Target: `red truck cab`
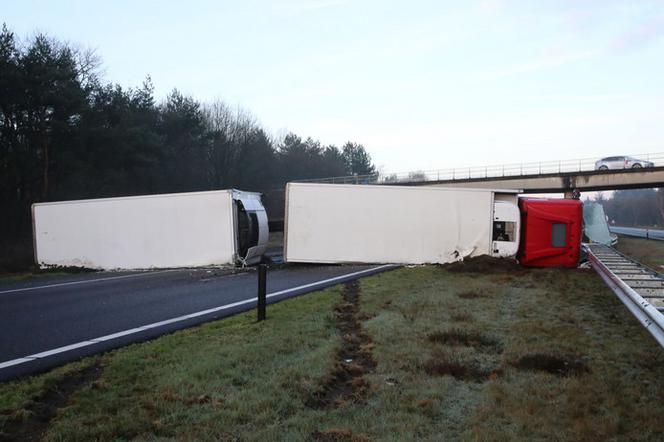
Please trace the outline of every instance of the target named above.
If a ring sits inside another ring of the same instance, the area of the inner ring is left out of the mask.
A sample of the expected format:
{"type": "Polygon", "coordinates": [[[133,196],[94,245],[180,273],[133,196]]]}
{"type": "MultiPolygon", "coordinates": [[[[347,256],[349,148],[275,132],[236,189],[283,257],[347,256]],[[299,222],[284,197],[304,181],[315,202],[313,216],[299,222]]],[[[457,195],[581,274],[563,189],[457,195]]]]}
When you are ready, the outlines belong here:
{"type": "Polygon", "coordinates": [[[583,205],[581,201],[573,199],[525,198],[520,198],[519,205],[521,216],[521,240],[517,257],[520,263],[525,266],[536,267],[546,267],[561,266],[574,268],[578,266],[580,256],[583,222],[583,205]]]}

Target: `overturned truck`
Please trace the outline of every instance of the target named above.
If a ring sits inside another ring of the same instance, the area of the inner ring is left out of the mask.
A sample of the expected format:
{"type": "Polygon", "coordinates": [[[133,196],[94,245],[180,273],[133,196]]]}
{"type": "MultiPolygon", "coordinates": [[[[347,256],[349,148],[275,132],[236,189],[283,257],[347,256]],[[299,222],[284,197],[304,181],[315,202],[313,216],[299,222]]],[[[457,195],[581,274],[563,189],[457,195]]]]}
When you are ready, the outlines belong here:
{"type": "Polygon", "coordinates": [[[302,183],[289,183],[286,189],[284,243],[284,257],[286,262],[320,263],[403,263],[414,264],[455,262],[465,258],[486,255],[497,257],[520,257],[523,265],[544,266],[562,265],[575,268],[579,259],[582,222],[581,202],[576,200],[536,199],[519,199],[518,191],[502,190],[447,188],[430,186],[346,185],[302,183]]]}
{"type": "Polygon", "coordinates": [[[268,237],[267,216],[259,194],[231,189],[227,190],[96,199],[33,204],[32,209],[35,262],[41,267],[62,266],[110,270],[125,269],[166,268],[253,263],[259,261],[266,248],[268,237]]]}

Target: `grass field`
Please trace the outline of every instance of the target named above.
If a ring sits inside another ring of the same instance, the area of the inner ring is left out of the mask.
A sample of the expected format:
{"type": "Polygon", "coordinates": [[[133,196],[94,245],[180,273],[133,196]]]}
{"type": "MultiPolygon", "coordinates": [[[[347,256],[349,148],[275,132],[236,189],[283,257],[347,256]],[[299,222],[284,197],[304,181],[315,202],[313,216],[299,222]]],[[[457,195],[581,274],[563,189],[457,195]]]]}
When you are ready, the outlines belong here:
{"type": "Polygon", "coordinates": [[[664,352],[591,270],[523,269],[508,262],[482,259],[447,267],[431,266],[404,268],[269,306],[267,322],[255,323],[253,314],[243,314],[87,359],[43,375],[0,385],[0,439],[49,440],[351,440],[661,440],[664,436],[664,352]]]}
{"type": "Polygon", "coordinates": [[[619,240],[615,247],[619,251],[634,258],[639,261],[660,272],[664,272],[664,241],[653,240],[631,237],[620,235],[619,240]]]}

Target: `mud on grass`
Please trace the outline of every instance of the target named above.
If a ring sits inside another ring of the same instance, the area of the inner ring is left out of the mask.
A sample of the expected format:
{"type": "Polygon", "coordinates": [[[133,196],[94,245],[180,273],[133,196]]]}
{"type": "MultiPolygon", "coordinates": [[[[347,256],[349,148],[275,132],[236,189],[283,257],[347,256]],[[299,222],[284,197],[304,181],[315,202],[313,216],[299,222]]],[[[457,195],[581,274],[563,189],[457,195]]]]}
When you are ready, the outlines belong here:
{"type": "Polygon", "coordinates": [[[496,378],[501,371],[500,369],[487,370],[480,367],[477,361],[468,360],[464,360],[457,356],[446,352],[442,352],[438,351],[433,353],[431,357],[424,363],[423,368],[428,375],[435,376],[451,376],[456,379],[462,381],[483,382],[496,378]]]}
{"type": "Polygon", "coordinates": [[[528,272],[513,259],[498,258],[484,255],[470,258],[466,258],[461,261],[440,266],[445,270],[452,273],[466,273],[488,275],[486,274],[515,275],[521,275],[528,272]]]}
{"type": "Polygon", "coordinates": [[[314,394],[307,402],[308,406],[314,408],[324,408],[337,407],[347,402],[362,400],[368,388],[368,382],[363,376],[374,369],[376,364],[371,352],[373,345],[370,338],[364,331],[360,321],[368,319],[365,314],[360,313],[359,308],[360,285],[359,281],[352,281],[344,284],[341,301],[335,308],[337,328],[342,339],[341,347],[337,353],[334,369],[325,379],[322,389],[314,394]]]}
{"type": "Polygon", "coordinates": [[[581,359],[569,356],[563,356],[539,353],[525,355],[512,362],[512,366],[521,370],[540,371],[562,377],[575,376],[579,376],[591,373],[590,367],[581,359]]]}
{"type": "Polygon", "coordinates": [[[71,396],[84,387],[91,387],[101,375],[103,368],[103,363],[99,359],[91,364],[76,371],[70,372],[46,389],[43,393],[32,399],[26,407],[16,411],[6,421],[0,433],[0,442],[11,441],[40,441],[48,428],[51,420],[55,418],[60,410],[69,404],[71,396]]]}

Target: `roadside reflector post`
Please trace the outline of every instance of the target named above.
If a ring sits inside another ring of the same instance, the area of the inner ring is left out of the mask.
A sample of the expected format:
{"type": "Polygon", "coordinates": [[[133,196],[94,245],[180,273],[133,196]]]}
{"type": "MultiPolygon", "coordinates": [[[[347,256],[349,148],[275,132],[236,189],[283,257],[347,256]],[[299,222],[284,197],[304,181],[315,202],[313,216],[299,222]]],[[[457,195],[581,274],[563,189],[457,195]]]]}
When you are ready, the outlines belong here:
{"type": "Polygon", "coordinates": [[[259,322],[266,319],[266,288],[267,266],[266,264],[259,264],[258,269],[258,290],[257,313],[257,319],[259,322]]]}

